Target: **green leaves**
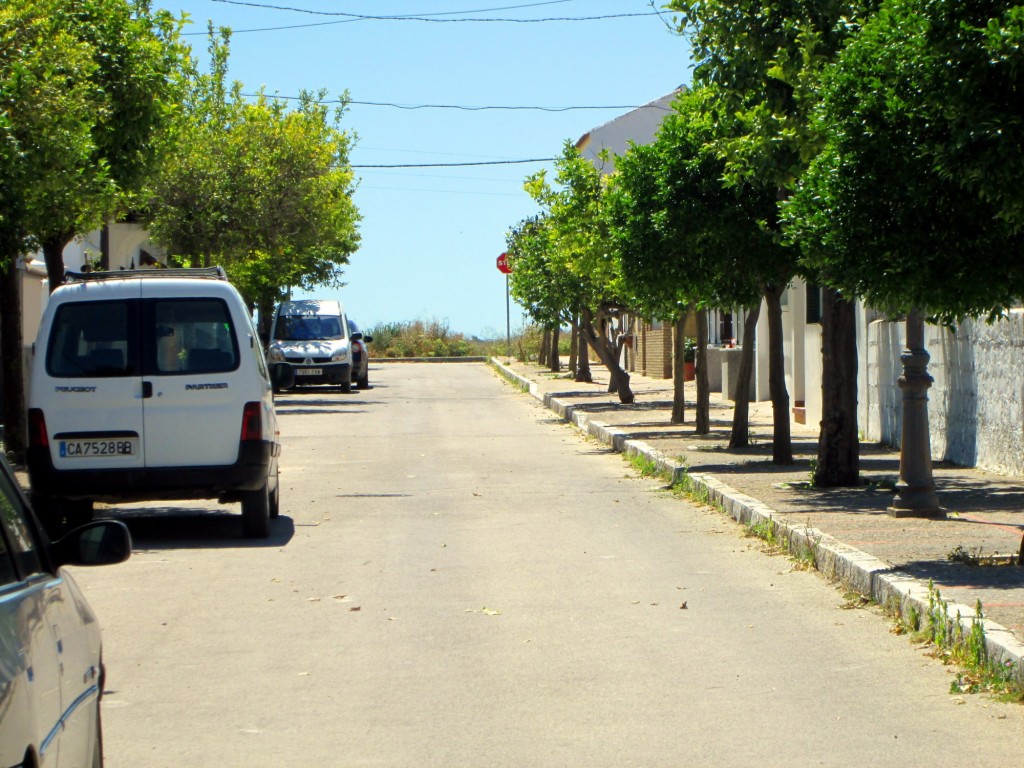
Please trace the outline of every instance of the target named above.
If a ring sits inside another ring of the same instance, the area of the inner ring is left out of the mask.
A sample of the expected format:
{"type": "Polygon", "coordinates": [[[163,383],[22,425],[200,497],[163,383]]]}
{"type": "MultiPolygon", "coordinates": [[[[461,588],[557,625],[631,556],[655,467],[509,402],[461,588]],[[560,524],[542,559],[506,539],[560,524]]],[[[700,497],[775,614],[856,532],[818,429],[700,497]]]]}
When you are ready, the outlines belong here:
{"type": "Polygon", "coordinates": [[[787,233],[803,250],[807,265],[820,271],[823,281],[883,309],[905,311],[914,307],[950,323],[966,316],[990,315],[1014,303],[1024,291],[1019,187],[1021,100],[1007,97],[1021,88],[1019,68],[992,55],[993,23],[1001,30],[995,40],[1012,39],[1014,14],[997,1],[964,3],[956,0],[889,0],[844,52],[825,78],[818,127],[827,138],[793,198],[784,206],[787,233]]]}
{"type": "Polygon", "coordinates": [[[562,156],[556,163],[556,186],[551,185],[543,172],[529,177],[523,186],[543,210],[539,215],[523,221],[508,234],[508,252],[513,268],[510,284],[513,296],[524,304],[538,322],[570,321],[575,312],[585,305],[598,315],[613,307],[622,307],[627,303],[617,261],[612,258],[612,244],[604,209],[607,182],[594,165],[580,155],[571,143],[565,142],[562,156]]]}
{"type": "Polygon", "coordinates": [[[267,306],[279,299],[290,286],[340,285],[342,267],[357,248],[359,214],[353,202],[354,181],[348,158],[352,136],[341,128],[342,111],[331,111],[321,103],[327,94],[302,92],[297,108],[290,110],[284,101],[268,97],[261,91],[252,102],[241,96],[241,83],[227,87],[228,35],[210,33],[211,69],[209,73],[190,72],[186,102],[173,151],[152,186],[149,200],[150,226],[153,237],[186,263],[216,262],[226,267],[233,281],[251,303],[267,306]]]}

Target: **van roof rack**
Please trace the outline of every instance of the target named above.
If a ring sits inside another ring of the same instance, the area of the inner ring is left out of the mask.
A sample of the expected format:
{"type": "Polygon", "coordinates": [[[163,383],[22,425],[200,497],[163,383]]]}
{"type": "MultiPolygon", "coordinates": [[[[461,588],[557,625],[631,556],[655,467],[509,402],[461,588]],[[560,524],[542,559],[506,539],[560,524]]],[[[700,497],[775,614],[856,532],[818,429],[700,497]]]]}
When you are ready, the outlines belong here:
{"type": "Polygon", "coordinates": [[[220,266],[198,268],[167,268],[145,269],[124,269],[112,271],[79,272],[67,271],[63,282],[87,282],[136,278],[155,279],[178,278],[184,277],[227,280],[226,271],[220,266]]]}

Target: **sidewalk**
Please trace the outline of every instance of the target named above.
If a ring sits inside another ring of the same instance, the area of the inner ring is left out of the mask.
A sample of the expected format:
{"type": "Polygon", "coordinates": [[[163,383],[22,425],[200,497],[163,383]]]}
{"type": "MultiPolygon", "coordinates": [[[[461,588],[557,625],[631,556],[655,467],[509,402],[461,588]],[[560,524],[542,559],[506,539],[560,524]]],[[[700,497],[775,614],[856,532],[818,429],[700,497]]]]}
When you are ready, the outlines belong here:
{"type": "Polygon", "coordinates": [[[895,518],[885,514],[899,471],[899,451],[867,442],[861,445],[861,475],[870,483],[862,488],[821,490],[809,487],[810,460],[817,456],[817,427],[791,424],[795,465],[779,468],[771,463],[771,403],[750,403],[751,446],[741,451],[727,451],[733,406],[718,393],[711,394],[711,435],[697,436],[693,431],[695,388],[688,382],[686,425],[670,425],[673,391],[672,382],[633,374],[630,382],[637,401],[625,406],[607,391],[608,371],[593,365],[594,384],[575,383],[568,374],[557,375],[532,363],[493,359],[499,373],[564,418],[620,451],[648,455],[679,479],[687,474],[699,493],[706,489],[710,498],[743,524],[773,522],[777,537],[789,541],[793,550],[810,549],[818,570],[883,605],[927,616],[930,581],[941,593],[953,618],[959,612],[969,626],[979,599],[983,608],[990,657],[1016,666],[1018,676],[1024,677],[1024,567],[1004,564],[976,565],[949,557],[958,552],[998,564],[1018,553],[1024,533],[1024,479],[1007,477],[977,469],[935,463],[934,476],[941,505],[949,511],[947,520],[895,518]]]}

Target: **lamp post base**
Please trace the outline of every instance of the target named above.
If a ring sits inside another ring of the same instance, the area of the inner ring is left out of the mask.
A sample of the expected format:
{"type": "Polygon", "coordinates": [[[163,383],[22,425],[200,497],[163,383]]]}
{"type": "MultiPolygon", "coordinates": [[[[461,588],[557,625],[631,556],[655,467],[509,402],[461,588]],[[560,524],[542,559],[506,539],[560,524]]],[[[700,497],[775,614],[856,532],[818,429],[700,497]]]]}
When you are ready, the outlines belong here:
{"type": "Polygon", "coordinates": [[[910,517],[934,519],[946,519],[948,513],[944,508],[940,507],[933,487],[912,488],[901,484],[897,489],[898,494],[893,503],[886,510],[887,515],[897,518],[906,518],[910,517]]]}

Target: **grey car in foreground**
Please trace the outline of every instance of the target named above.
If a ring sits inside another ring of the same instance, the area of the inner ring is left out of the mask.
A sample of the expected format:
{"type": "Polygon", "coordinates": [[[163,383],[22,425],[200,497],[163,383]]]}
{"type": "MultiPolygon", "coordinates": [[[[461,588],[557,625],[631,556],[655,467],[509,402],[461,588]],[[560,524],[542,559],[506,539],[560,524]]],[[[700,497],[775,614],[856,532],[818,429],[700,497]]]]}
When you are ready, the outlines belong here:
{"type": "Polygon", "coordinates": [[[0,766],[43,768],[60,765],[99,768],[103,761],[100,704],[104,679],[99,626],[95,616],[72,577],[60,566],[112,564],[126,560],[132,550],[129,532],[122,522],[97,521],[71,531],[57,542],[47,540],[5,459],[0,455],[0,766]]]}

